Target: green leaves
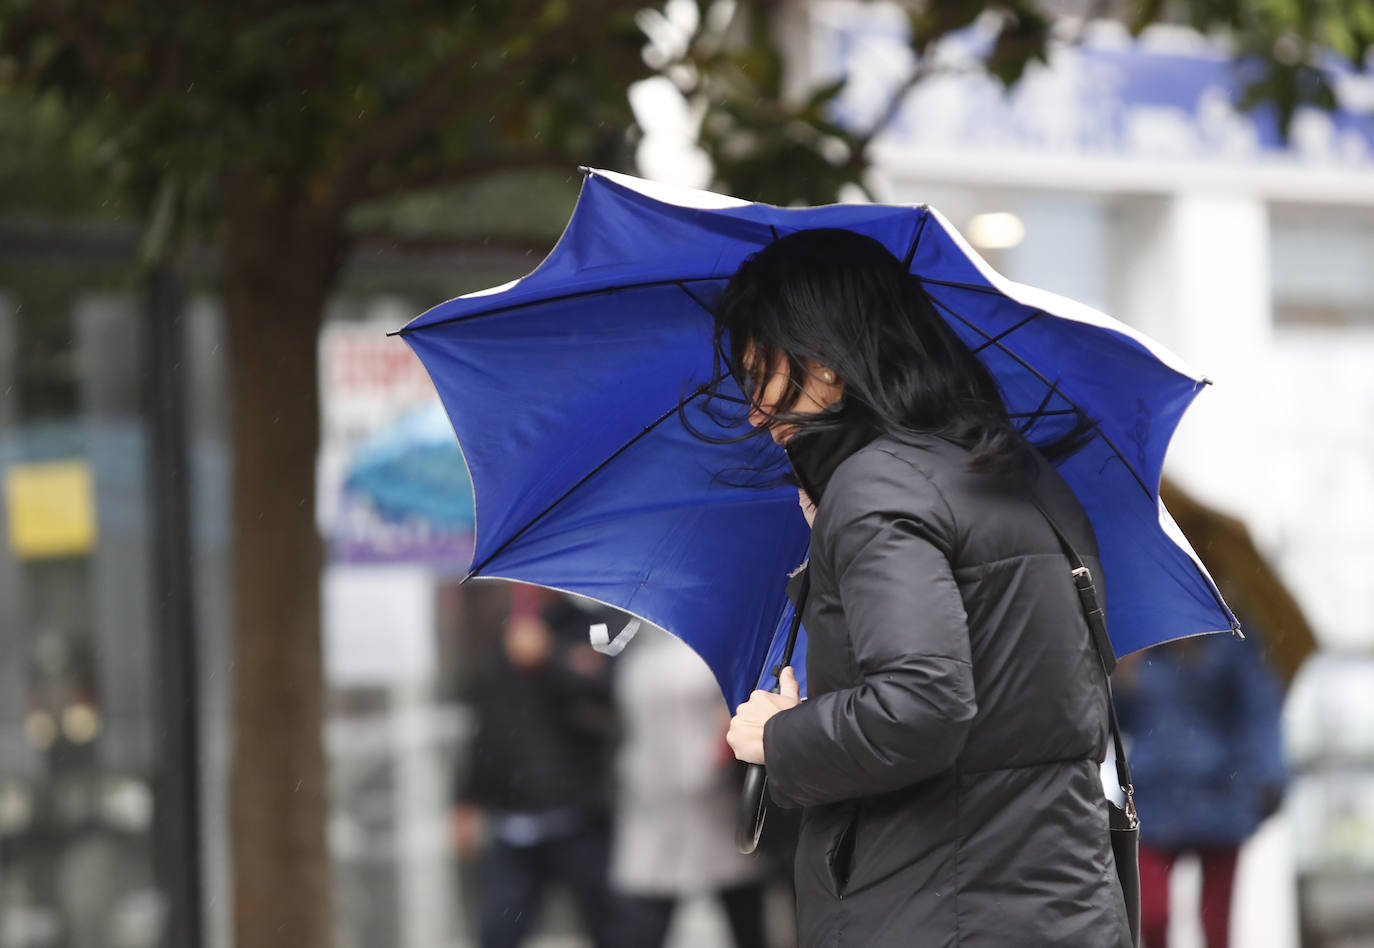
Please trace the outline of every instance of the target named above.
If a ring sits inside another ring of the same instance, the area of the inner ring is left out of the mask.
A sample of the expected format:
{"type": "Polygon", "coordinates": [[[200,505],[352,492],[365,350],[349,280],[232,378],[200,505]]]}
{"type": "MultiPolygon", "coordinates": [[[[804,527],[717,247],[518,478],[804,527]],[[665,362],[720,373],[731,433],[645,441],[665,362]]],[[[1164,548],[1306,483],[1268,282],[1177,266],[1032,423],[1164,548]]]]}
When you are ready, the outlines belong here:
{"type": "Polygon", "coordinates": [[[1050,37],[1051,21],[1031,6],[1015,5],[1003,11],[999,28],[992,50],[984,62],[986,70],[1009,88],[1019,81],[1029,63],[1033,61],[1046,62],[1046,50],[1050,37]]]}
{"type": "Polygon", "coordinates": [[[1347,60],[1357,69],[1367,62],[1370,49],[1374,44],[1374,0],[1332,0],[1321,5],[1315,25],[1315,32],[1320,41],[1347,60]]]}
{"type": "MultiPolygon", "coordinates": [[[[723,0],[469,0],[461,5],[435,0],[242,0],[233,4],[166,4],[152,0],[0,0],[0,92],[15,103],[54,101],[83,137],[86,158],[116,187],[144,206],[169,174],[182,183],[192,219],[212,228],[224,209],[219,200],[225,175],[253,178],[276,200],[341,216],[354,203],[508,167],[572,167],[581,162],[629,168],[635,131],[625,92],[633,82],[657,72],[671,78],[701,118],[701,141],[715,163],[717,185],[745,196],[785,203],[832,200],[841,185],[861,179],[868,139],[837,126],[832,113],[844,76],[809,89],[799,85],[779,37],[805,35],[795,5],[730,3],[723,0]],[[651,38],[649,34],[687,30],[683,37],[644,51],[651,38]]],[[[1137,0],[1126,19],[1135,32],[1179,10],[1196,29],[1229,39],[1249,78],[1247,105],[1273,104],[1285,125],[1300,106],[1332,107],[1331,82],[1316,67],[1324,49],[1360,66],[1374,41],[1374,0],[1137,0]]],[[[1032,62],[1045,59],[1054,24],[1049,5],[1033,0],[914,0],[903,5],[920,82],[940,41],[974,25],[990,37],[982,66],[1008,88],[1019,82],[1032,62]]]]}
{"type": "Polygon", "coordinates": [[[908,11],[908,19],[911,47],[920,55],[948,35],[971,25],[989,8],[989,4],[962,0],[932,0],[932,2],[913,4],[908,11]]]}
{"type": "Polygon", "coordinates": [[[171,175],[211,201],[195,210],[200,223],[212,228],[222,212],[219,183],[231,174],[258,180],[263,197],[335,215],[361,199],[495,165],[504,156],[518,166],[526,155],[567,153],[569,170],[582,161],[622,164],[631,117],[624,93],[630,83],[649,74],[640,56],[642,40],[631,19],[639,4],[617,0],[480,0],[456,5],[438,0],[400,0],[385,4],[352,0],[167,5],[149,0],[82,4],[65,0],[0,0],[0,76],[12,75],[11,94],[32,99],[55,94],[72,120],[96,124],[129,173],[123,182],[145,206],[164,177],[171,175]]]}
{"type": "Polygon", "coordinates": [[[1329,111],[1337,106],[1334,90],[1326,74],[1303,63],[1285,63],[1265,62],[1256,64],[1260,76],[1247,84],[1239,104],[1241,108],[1249,110],[1271,105],[1275,109],[1281,133],[1286,134],[1299,107],[1310,106],[1329,111]]]}
{"type": "Polygon", "coordinates": [[[129,175],[116,151],[110,147],[106,130],[96,123],[75,120],[56,93],[30,97],[8,91],[0,92],[0,204],[8,215],[116,219],[126,216],[130,210],[123,185],[129,175]]]}

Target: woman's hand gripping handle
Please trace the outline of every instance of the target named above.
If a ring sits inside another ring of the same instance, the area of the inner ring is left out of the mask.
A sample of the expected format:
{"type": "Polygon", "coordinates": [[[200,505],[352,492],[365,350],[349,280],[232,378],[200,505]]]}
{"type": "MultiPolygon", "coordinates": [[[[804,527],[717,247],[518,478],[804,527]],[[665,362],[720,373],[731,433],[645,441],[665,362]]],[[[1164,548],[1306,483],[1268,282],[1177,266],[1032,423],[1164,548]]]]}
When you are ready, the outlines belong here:
{"type": "Polygon", "coordinates": [[[738,759],[748,764],[737,817],[736,844],[741,853],[752,853],[756,848],[762,829],[766,812],[766,794],[767,780],[763,740],[764,726],[774,715],[797,705],[800,701],[799,687],[792,669],[789,665],[781,671],[778,684],[773,691],[755,690],[748,700],[737,708],[726,736],[727,741],[738,759]]]}

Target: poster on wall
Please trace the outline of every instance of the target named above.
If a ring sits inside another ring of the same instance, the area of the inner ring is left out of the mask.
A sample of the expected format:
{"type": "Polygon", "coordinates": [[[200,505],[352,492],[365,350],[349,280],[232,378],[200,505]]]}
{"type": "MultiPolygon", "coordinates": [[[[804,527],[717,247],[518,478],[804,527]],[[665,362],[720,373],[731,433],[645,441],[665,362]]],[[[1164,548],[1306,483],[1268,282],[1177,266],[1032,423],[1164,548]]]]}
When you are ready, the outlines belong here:
{"type": "Polygon", "coordinates": [[[409,317],[405,304],[380,302],[371,306],[366,321],[329,323],[320,335],[321,385],[321,450],[317,476],[319,525],[327,541],[331,562],[338,564],[421,564],[443,574],[462,574],[471,559],[474,522],[472,489],[465,462],[449,421],[420,362],[400,339],[386,335],[409,317]]]}

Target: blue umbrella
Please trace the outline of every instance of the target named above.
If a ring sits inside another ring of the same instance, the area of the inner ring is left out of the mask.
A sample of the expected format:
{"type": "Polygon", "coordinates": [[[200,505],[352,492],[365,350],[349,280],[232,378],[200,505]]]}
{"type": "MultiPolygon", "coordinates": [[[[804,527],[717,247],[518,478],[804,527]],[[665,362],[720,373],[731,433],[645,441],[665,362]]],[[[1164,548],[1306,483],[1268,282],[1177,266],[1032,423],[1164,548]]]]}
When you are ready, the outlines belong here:
{"type": "Polygon", "coordinates": [[[766,437],[721,446],[702,442],[682,422],[711,434],[738,434],[703,407],[712,361],[711,302],[744,258],[785,233],[816,227],[846,228],[876,238],[907,263],[938,309],[996,376],[1013,417],[1025,419],[1032,442],[1062,433],[1075,406],[1097,421],[1095,438],[1059,468],[1094,522],[1106,577],[1112,640],[1119,655],[1173,638],[1237,627],[1210,578],[1157,499],[1164,451],[1185,409],[1206,382],[1162,347],[1106,316],[1059,296],[1010,282],[994,272],[935,209],[923,206],[834,205],[816,208],[781,208],[589,170],[571,222],[552,253],[523,280],[440,304],[400,330],[431,374],[461,444],[475,489],[476,541],[471,573],[542,584],[601,600],[670,630],[704,656],[732,706],[770,677],[764,667],[778,655],[788,622],[785,577],[804,560],[809,535],[792,489],[774,484],[786,458],[766,437]]]}

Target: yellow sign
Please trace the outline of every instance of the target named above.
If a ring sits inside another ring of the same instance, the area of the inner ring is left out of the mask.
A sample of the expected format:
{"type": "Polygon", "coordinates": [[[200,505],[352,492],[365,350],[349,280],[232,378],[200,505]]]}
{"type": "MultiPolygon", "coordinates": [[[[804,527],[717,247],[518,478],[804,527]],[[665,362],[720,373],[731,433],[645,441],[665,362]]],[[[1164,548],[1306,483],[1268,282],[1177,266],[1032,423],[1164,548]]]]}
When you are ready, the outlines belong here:
{"type": "Polygon", "coordinates": [[[14,464],[5,471],[4,488],[11,549],[20,558],[34,558],[83,555],[92,551],[97,539],[97,526],[93,477],[89,464],[81,459],[55,462],[14,464]]]}

